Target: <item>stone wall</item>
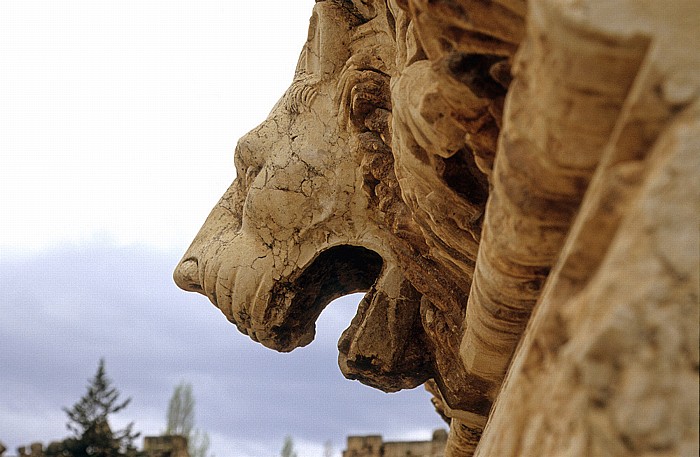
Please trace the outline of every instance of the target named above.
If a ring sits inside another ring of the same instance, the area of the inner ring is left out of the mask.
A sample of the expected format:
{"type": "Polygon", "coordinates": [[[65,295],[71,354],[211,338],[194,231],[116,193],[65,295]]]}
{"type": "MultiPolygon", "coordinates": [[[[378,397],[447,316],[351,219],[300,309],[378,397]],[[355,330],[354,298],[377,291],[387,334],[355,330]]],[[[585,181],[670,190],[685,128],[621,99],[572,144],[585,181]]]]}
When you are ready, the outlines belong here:
{"type": "Polygon", "coordinates": [[[18,457],[44,457],[44,448],[42,442],[35,442],[26,447],[22,446],[17,449],[17,453],[18,457]]]}
{"type": "Polygon", "coordinates": [[[443,430],[435,430],[431,441],[394,441],[384,442],[381,435],[357,436],[349,436],[347,439],[347,448],[343,452],[342,457],[444,457],[445,446],[447,439],[447,433],[443,430]]]}
{"type": "MultiPolygon", "coordinates": [[[[177,435],[168,435],[166,436],[145,437],[144,442],[143,451],[146,457],[189,457],[187,438],[177,435]]],[[[46,449],[41,442],[35,442],[28,446],[22,446],[17,449],[17,457],[44,457],[47,450],[54,446],[58,445],[58,443],[50,443],[46,449]]],[[[6,449],[0,442],[0,457],[6,449]]]]}
{"type": "Polygon", "coordinates": [[[145,452],[147,457],[189,457],[187,438],[177,435],[165,435],[167,436],[145,437],[143,451],[145,452]]]}

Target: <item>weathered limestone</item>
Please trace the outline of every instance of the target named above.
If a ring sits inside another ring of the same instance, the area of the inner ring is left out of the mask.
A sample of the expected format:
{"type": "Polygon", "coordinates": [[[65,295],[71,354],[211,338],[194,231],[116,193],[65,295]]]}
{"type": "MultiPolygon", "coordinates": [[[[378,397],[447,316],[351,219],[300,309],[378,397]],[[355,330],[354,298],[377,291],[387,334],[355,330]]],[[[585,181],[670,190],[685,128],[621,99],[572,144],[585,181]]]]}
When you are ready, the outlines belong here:
{"type": "Polygon", "coordinates": [[[242,332],[274,350],[289,351],[312,341],[317,317],[333,298],[356,291],[366,291],[355,318],[339,340],[339,364],[344,375],[385,391],[415,387],[427,381],[437,409],[451,424],[445,456],[500,455],[681,455],[697,454],[698,326],[699,251],[698,216],[700,52],[688,43],[699,43],[700,4],[692,1],[656,2],[652,0],[324,0],[316,3],[294,81],[266,121],[239,141],[235,157],[237,178],[208,218],[174,274],[179,287],[206,295],[242,332]]]}
{"type": "Polygon", "coordinates": [[[659,138],[646,157],[618,162],[599,175],[596,192],[587,196],[580,226],[565,247],[562,263],[554,271],[492,414],[477,455],[521,456],[540,455],[595,456],[671,455],[690,456],[698,455],[698,354],[699,286],[697,213],[700,199],[697,171],[700,166],[700,112],[696,106],[673,122],[659,138]],[[591,232],[601,226],[611,235],[601,240],[610,241],[597,265],[585,265],[593,260],[583,248],[591,241],[591,232]],[[628,199],[628,208],[607,207],[611,198],[628,199]]]}
{"type": "MultiPolygon", "coordinates": [[[[672,13],[656,2],[618,2],[612,12],[604,2],[588,2],[587,9],[562,8],[553,2],[532,1],[531,32],[519,58],[528,66],[520,80],[541,88],[549,79],[565,80],[568,70],[542,72],[539,53],[551,55],[553,47],[574,43],[572,32],[590,40],[584,49],[599,62],[612,61],[620,69],[626,60],[619,53],[629,56],[630,70],[612,80],[614,65],[588,65],[586,94],[609,101],[613,90],[625,89],[615,103],[591,103],[585,138],[575,141],[576,149],[565,155],[575,159],[586,139],[595,138],[588,130],[600,126],[609,112],[612,127],[597,150],[595,174],[562,249],[499,398],[477,455],[521,456],[538,455],[594,456],[615,455],[698,455],[698,332],[700,287],[698,210],[700,206],[700,106],[698,102],[700,55],[688,52],[678,43],[700,39],[697,28],[689,25],[700,20],[698,5],[679,2],[672,13]],[[596,71],[590,68],[605,68],[605,77],[593,84],[596,71]],[[617,47],[615,60],[608,57],[613,45],[617,47]],[[568,24],[562,31],[556,24],[568,24]]],[[[510,95],[514,107],[521,87],[514,86],[510,95]]],[[[510,118],[506,115],[503,139],[508,135],[510,118]]],[[[514,125],[523,113],[512,113],[514,125]]]]}
{"type": "Polygon", "coordinates": [[[529,39],[522,47],[514,71],[516,77],[509,93],[509,104],[491,181],[492,186],[486,211],[479,254],[466,315],[466,329],[462,342],[461,355],[470,372],[498,383],[503,378],[510,358],[567,234],[599,159],[603,147],[610,136],[643,57],[646,46],[645,40],[632,38],[607,43],[604,36],[587,33],[561,21],[543,19],[547,22],[528,35],[529,39]]]}

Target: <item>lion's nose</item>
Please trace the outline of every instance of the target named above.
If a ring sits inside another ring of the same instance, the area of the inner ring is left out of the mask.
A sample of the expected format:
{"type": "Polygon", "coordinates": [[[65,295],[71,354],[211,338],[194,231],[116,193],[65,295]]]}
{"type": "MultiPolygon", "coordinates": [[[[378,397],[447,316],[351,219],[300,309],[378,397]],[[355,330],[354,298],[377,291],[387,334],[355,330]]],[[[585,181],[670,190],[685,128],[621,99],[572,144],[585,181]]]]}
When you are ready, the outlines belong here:
{"type": "Polygon", "coordinates": [[[180,262],[173,273],[173,279],[178,287],[186,291],[203,293],[203,289],[199,281],[199,271],[198,260],[192,257],[188,257],[180,262]]]}

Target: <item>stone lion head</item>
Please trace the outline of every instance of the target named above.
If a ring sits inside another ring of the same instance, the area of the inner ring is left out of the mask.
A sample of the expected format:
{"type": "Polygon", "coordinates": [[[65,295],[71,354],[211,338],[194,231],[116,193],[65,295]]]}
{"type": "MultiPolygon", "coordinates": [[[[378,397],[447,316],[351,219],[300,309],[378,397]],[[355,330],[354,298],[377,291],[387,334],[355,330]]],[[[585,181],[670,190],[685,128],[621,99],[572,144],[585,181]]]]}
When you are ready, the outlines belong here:
{"type": "Polygon", "coordinates": [[[286,351],[309,344],[315,336],[315,321],[329,301],[352,292],[366,293],[351,324],[339,340],[339,364],[345,376],[387,391],[416,387],[432,377],[449,406],[485,414],[491,404],[485,392],[489,387],[476,378],[467,379],[459,357],[459,343],[475,261],[502,103],[509,56],[515,45],[499,38],[462,49],[454,35],[460,26],[482,39],[490,30],[473,30],[473,22],[439,26],[454,17],[450,14],[425,15],[423,1],[375,0],[317,0],[293,83],[264,122],[240,139],[235,152],[236,179],[213,210],[173,274],[179,287],[206,295],[240,331],[273,350],[286,351]],[[424,36],[425,49],[412,24],[414,20],[446,33],[424,36]]]}
{"type": "Polygon", "coordinates": [[[420,295],[402,275],[392,249],[385,214],[398,190],[386,178],[391,171],[391,152],[387,143],[390,117],[389,79],[394,67],[394,43],[387,26],[387,12],[346,1],[322,1],[315,3],[307,40],[301,54],[293,83],[263,123],[239,140],[235,153],[236,179],[218,202],[175,271],[174,278],[179,287],[206,295],[240,331],[273,350],[286,351],[309,344],[314,339],[316,319],[331,300],[355,292],[366,292],[353,323],[340,340],[340,364],[345,375],[390,390],[416,387],[431,376],[430,356],[420,338],[414,339],[420,327],[420,295]]]}

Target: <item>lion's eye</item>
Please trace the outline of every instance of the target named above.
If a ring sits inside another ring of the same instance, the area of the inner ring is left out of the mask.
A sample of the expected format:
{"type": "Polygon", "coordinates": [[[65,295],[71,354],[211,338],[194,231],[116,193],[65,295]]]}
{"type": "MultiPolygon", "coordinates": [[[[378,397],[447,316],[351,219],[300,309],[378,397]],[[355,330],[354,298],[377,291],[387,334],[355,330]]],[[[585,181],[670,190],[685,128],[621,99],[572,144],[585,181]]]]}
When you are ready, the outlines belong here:
{"type": "Polygon", "coordinates": [[[234,155],[234,162],[237,174],[241,181],[249,184],[257,175],[262,167],[265,165],[266,159],[265,155],[268,148],[264,143],[271,133],[267,121],[239,139],[234,155]]]}

